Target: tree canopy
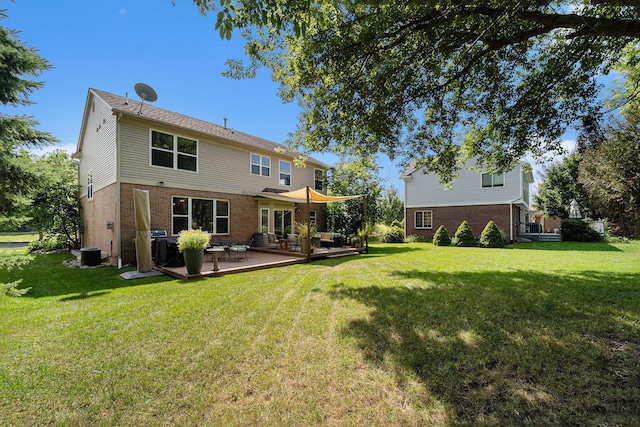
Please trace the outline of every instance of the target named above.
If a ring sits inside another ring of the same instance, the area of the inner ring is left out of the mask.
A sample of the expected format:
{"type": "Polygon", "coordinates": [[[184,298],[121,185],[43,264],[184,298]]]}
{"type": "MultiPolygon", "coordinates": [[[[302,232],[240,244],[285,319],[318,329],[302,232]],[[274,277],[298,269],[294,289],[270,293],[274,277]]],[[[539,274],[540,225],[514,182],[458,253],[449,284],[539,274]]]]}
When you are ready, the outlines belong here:
{"type": "MultiPolygon", "coordinates": [[[[18,204],[18,200],[32,191],[38,182],[38,178],[35,171],[25,166],[19,157],[18,148],[23,147],[35,147],[57,141],[50,133],[36,129],[37,123],[33,118],[22,116],[12,116],[0,111],[0,214],[12,214],[18,204]]],[[[44,59],[40,57],[35,49],[27,47],[18,39],[16,31],[0,26],[0,105],[12,107],[32,104],[29,95],[43,86],[41,82],[32,79],[28,76],[38,76],[41,72],[50,68],[50,64],[44,59]]],[[[0,10],[0,19],[6,18],[4,12],[0,10]]]]}
{"type": "MultiPolygon", "coordinates": [[[[384,152],[393,159],[415,159],[429,170],[438,172],[444,181],[451,181],[464,159],[473,156],[489,169],[505,170],[528,152],[538,156],[562,151],[560,140],[568,126],[593,111],[599,93],[596,77],[607,73],[621,57],[624,47],[640,38],[640,15],[634,2],[549,1],[523,2],[510,0],[440,1],[249,0],[194,0],[203,14],[217,12],[216,26],[222,38],[229,38],[238,29],[246,41],[245,49],[249,63],[237,59],[229,60],[226,74],[233,78],[252,77],[261,66],[271,70],[273,79],[280,83],[279,94],[284,101],[297,101],[301,107],[300,121],[291,142],[295,147],[313,151],[328,151],[363,156],[384,152]]],[[[636,55],[626,58],[637,62],[636,55]]]]}

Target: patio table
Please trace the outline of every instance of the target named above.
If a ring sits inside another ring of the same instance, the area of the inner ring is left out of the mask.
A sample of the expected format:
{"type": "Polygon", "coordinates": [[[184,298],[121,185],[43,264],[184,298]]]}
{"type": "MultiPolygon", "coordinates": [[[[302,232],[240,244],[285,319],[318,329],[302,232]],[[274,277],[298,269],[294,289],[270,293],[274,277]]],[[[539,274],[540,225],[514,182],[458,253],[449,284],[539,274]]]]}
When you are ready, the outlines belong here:
{"type": "Polygon", "coordinates": [[[223,247],[213,247],[206,250],[206,251],[212,254],[213,258],[213,262],[212,271],[219,271],[218,257],[218,253],[225,252],[225,248],[223,247]]]}

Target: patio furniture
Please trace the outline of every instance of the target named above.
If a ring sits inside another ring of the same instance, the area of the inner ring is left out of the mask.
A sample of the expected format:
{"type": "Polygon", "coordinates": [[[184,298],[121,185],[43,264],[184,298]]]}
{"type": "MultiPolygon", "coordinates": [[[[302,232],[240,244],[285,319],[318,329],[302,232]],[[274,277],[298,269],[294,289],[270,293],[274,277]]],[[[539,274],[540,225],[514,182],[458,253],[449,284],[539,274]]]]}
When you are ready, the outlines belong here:
{"type": "Polygon", "coordinates": [[[248,259],[249,255],[249,250],[253,239],[251,239],[244,241],[237,241],[229,246],[229,251],[230,259],[238,261],[244,259],[244,260],[248,259]]]}
{"type": "Polygon", "coordinates": [[[220,246],[216,246],[206,249],[206,253],[211,253],[213,258],[213,262],[212,271],[219,271],[218,257],[220,253],[224,254],[226,250],[224,247],[220,246]]]}
{"type": "Polygon", "coordinates": [[[288,251],[289,247],[289,243],[288,239],[284,239],[280,238],[282,239],[278,239],[277,244],[278,242],[278,248],[279,250],[288,251]]]}
{"type": "Polygon", "coordinates": [[[300,246],[299,238],[297,234],[288,234],[287,239],[288,239],[288,243],[290,248],[295,251],[296,246],[299,250],[300,246]]]}

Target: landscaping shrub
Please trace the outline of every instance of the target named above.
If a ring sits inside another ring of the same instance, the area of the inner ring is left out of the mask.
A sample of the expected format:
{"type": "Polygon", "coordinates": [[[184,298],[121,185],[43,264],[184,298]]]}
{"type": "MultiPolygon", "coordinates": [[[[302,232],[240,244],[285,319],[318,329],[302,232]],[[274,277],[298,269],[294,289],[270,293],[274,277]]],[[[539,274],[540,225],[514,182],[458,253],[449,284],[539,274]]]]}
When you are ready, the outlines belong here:
{"type": "Polygon", "coordinates": [[[413,234],[405,237],[404,242],[406,243],[410,243],[421,242],[421,243],[430,241],[431,239],[430,240],[427,236],[421,235],[413,234]]]}
{"type": "Polygon", "coordinates": [[[588,221],[580,219],[563,219],[561,223],[561,233],[563,241],[572,241],[585,242],[602,241],[602,236],[598,232],[591,228],[588,221]]]}
{"type": "Polygon", "coordinates": [[[0,232],[17,232],[27,228],[27,224],[31,221],[31,217],[0,217],[0,232]]]}
{"type": "Polygon", "coordinates": [[[486,248],[503,248],[505,245],[505,241],[503,235],[493,220],[490,220],[485,227],[481,235],[479,245],[486,248]]]}
{"type": "Polygon", "coordinates": [[[48,251],[68,248],[66,236],[55,234],[45,234],[41,240],[31,242],[28,247],[28,252],[43,251],[48,251]]]}
{"type": "Polygon", "coordinates": [[[437,246],[448,246],[451,244],[451,240],[448,233],[447,229],[442,224],[437,230],[433,237],[433,244],[437,246]]]}
{"type": "Polygon", "coordinates": [[[476,240],[470,227],[467,221],[465,219],[458,228],[455,234],[455,245],[462,247],[472,247],[477,246],[476,240]]]}
{"type": "Polygon", "coordinates": [[[404,229],[397,226],[392,226],[382,232],[380,238],[383,243],[400,243],[404,242],[404,229]]]}

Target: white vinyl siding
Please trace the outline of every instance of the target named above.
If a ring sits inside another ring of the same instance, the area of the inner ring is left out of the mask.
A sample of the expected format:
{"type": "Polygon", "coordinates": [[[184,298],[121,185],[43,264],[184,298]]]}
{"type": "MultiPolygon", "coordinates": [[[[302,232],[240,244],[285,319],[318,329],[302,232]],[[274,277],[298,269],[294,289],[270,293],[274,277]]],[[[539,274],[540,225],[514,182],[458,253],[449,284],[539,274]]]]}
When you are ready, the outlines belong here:
{"type": "MultiPolygon", "coordinates": [[[[91,196],[101,189],[106,187],[116,182],[116,163],[117,157],[116,130],[117,122],[107,105],[99,99],[94,99],[88,112],[81,137],[82,142],[79,167],[79,176],[88,179],[90,171],[92,181],[91,196]]],[[[82,192],[83,196],[89,196],[88,182],[81,182],[83,187],[82,192]]]]}
{"type": "Polygon", "coordinates": [[[410,176],[410,180],[405,182],[405,204],[407,208],[478,205],[497,204],[508,204],[523,197],[522,190],[522,166],[518,163],[513,170],[504,173],[504,184],[499,187],[491,188],[491,192],[481,187],[482,174],[475,170],[470,170],[466,167],[460,170],[459,175],[453,182],[451,189],[447,189],[444,184],[439,182],[439,177],[433,173],[424,174],[422,169],[414,171],[410,176]]]}
{"type": "MultiPolygon", "coordinates": [[[[201,135],[192,135],[184,131],[176,132],[169,129],[159,128],[161,132],[181,134],[190,139],[198,140],[198,172],[195,178],[193,172],[149,166],[149,128],[122,119],[120,136],[121,158],[120,175],[122,182],[152,185],[162,181],[167,185],[188,189],[238,194],[244,194],[248,191],[261,192],[265,187],[291,189],[279,185],[279,175],[272,173],[268,177],[241,172],[246,170],[251,153],[247,148],[212,138],[208,139],[201,135]]],[[[298,188],[307,185],[312,186],[314,182],[313,167],[302,168],[292,167],[291,180],[298,188]]],[[[260,154],[253,152],[262,157],[268,157],[266,153],[260,154]]],[[[273,157],[272,161],[280,160],[273,157]]]]}

